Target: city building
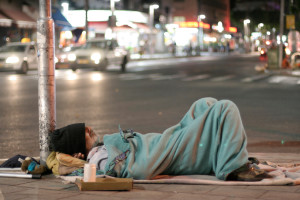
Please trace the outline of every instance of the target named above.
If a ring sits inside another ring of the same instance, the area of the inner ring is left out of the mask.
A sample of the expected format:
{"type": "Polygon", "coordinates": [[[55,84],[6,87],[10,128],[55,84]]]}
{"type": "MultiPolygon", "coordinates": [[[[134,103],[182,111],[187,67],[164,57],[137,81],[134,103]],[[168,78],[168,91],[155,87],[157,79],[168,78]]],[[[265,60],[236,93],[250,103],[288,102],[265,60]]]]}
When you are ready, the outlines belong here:
{"type": "Polygon", "coordinates": [[[4,45],[7,42],[20,42],[21,40],[36,39],[36,19],[33,15],[38,13],[29,4],[25,4],[21,1],[13,0],[1,0],[0,3],[0,46],[4,45]]]}
{"type": "MultiPolygon", "coordinates": [[[[88,38],[103,37],[109,38],[113,37],[117,39],[121,45],[126,47],[132,52],[147,53],[173,51],[174,47],[179,51],[193,49],[193,53],[204,51],[224,51],[235,48],[236,44],[235,36],[237,31],[236,27],[231,27],[230,20],[230,0],[166,0],[162,1],[140,0],[91,0],[87,1],[83,0],[53,0],[52,15],[55,23],[56,37],[56,44],[61,47],[72,45],[78,43],[84,43],[86,38],[86,33],[85,10],[88,6],[87,18],[88,24],[88,38]],[[114,14],[116,17],[116,22],[113,27],[109,25],[112,12],[112,1],[114,4],[114,14]]],[[[2,0],[0,12],[0,25],[2,29],[2,38],[10,38],[11,41],[19,41],[26,37],[36,41],[36,22],[38,18],[38,0],[25,0],[25,4],[15,0],[2,0]],[[14,7],[25,15],[9,15],[5,10],[6,7],[14,7]],[[8,36],[9,30],[14,31],[19,33],[17,37],[8,36]],[[21,23],[20,17],[28,23],[21,23]]]]}
{"type": "Polygon", "coordinates": [[[176,44],[178,50],[183,50],[193,49],[197,52],[202,51],[224,51],[235,48],[236,44],[234,37],[238,31],[235,27],[231,27],[230,20],[230,0],[169,0],[165,1],[162,1],[163,7],[169,12],[164,14],[167,16],[167,22],[166,26],[168,31],[166,40],[169,45],[176,44]]]}

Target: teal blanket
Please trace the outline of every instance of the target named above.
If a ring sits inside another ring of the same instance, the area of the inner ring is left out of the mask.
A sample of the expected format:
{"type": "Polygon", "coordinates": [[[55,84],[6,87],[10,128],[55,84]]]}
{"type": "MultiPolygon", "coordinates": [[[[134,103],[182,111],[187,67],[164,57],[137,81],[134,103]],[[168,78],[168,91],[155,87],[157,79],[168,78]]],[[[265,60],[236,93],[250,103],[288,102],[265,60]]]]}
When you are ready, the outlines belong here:
{"type": "Polygon", "coordinates": [[[234,103],[228,100],[224,100],[218,101],[212,98],[204,98],[195,102],[179,123],[165,130],[162,134],[158,133],[154,133],[142,134],[131,131],[123,131],[122,132],[104,136],[104,143],[108,151],[109,158],[105,168],[106,174],[126,178],[130,177],[136,179],[150,179],[160,174],[172,175],[211,174],[215,174],[220,180],[225,180],[228,174],[234,170],[240,167],[248,161],[248,153],[246,149],[246,136],[238,109],[234,103]]]}

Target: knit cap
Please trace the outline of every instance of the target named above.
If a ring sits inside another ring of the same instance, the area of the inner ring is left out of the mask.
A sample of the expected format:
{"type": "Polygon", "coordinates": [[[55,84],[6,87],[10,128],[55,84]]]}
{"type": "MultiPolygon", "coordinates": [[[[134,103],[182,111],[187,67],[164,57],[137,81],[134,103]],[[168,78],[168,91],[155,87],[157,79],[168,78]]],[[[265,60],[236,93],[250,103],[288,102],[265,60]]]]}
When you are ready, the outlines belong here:
{"type": "Polygon", "coordinates": [[[62,128],[58,129],[57,129],[51,133],[50,134],[50,150],[67,154],[72,155],[75,153],[81,153],[85,154],[86,149],[85,132],[85,124],[83,123],[75,123],[77,124],[72,124],[62,128]]]}

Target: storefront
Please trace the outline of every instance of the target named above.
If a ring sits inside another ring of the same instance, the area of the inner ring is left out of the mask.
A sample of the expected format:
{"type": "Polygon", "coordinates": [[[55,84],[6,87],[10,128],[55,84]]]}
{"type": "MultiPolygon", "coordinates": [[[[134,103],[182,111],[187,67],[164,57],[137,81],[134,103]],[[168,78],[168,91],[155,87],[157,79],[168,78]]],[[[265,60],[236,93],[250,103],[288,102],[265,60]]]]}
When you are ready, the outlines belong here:
{"type": "Polygon", "coordinates": [[[1,37],[2,38],[1,43],[12,42],[21,42],[23,38],[28,38],[31,40],[35,41],[36,39],[36,28],[37,26],[36,21],[20,10],[14,9],[10,9],[6,8],[6,9],[1,8],[0,11],[1,15],[0,16],[0,25],[2,30],[0,31],[2,32],[1,37]],[[4,35],[3,33],[4,30],[4,35]]]}
{"type": "Polygon", "coordinates": [[[3,15],[0,14],[0,46],[2,46],[6,44],[7,41],[8,43],[9,37],[8,39],[7,33],[9,30],[12,24],[12,20],[8,18],[3,15]]]}
{"type": "Polygon", "coordinates": [[[234,27],[229,27],[228,30],[224,30],[224,28],[220,22],[218,25],[212,25],[205,23],[201,22],[199,23],[195,21],[188,22],[181,22],[173,24],[166,24],[167,31],[165,41],[166,45],[169,46],[176,43],[177,51],[181,52],[188,51],[188,49],[194,49],[195,52],[199,48],[200,42],[204,43],[203,44],[203,51],[209,51],[213,52],[220,51],[225,51],[226,48],[234,49],[235,45],[234,38],[233,34],[237,32],[237,29],[234,27]],[[203,30],[203,35],[201,38],[201,33],[203,30]],[[203,37],[203,41],[199,41],[202,39],[203,37]]]}
{"type": "MultiPolygon", "coordinates": [[[[107,10],[88,10],[88,25],[89,29],[88,34],[88,38],[90,39],[98,37],[111,38],[117,39],[119,44],[127,48],[133,53],[139,52],[142,45],[147,42],[148,35],[150,34],[150,30],[148,26],[148,15],[144,13],[136,11],[115,11],[116,19],[117,19],[116,26],[112,30],[108,25],[108,20],[111,15],[111,11],[107,10]]],[[[85,10],[69,10],[68,12],[64,13],[66,18],[75,29],[71,34],[68,31],[69,37],[73,38],[73,41],[77,43],[85,43],[85,10]],[[75,30],[81,30],[81,34],[76,34],[75,30]]]]}

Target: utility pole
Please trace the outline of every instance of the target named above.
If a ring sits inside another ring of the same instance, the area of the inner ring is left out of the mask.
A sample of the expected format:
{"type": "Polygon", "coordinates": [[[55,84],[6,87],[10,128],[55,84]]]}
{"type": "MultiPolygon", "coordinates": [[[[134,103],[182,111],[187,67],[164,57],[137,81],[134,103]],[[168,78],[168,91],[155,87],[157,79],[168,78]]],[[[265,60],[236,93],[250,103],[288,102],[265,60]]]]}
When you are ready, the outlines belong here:
{"type": "Polygon", "coordinates": [[[46,160],[49,154],[49,134],[55,130],[56,124],[56,104],[55,75],[55,65],[54,60],[55,54],[54,37],[55,33],[54,26],[54,22],[51,15],[51,0],[39,0],[39,18],[37,24],[37,35],[38,57],[38,62],[39,66],[38,71],[38,94],[39,116],[39,131],[40,161],[42,165],[46,166],[46,160]]]}
{"type": "Polygon", "coordinates": [[[88,16],[89,4],[89,0],[85,0],[85,26],[86,36],[86,40],[88,40],[88,31],[89,33],[88,28],[88,16]]]}
{"type": "Polygon", "coordinates": [[[280,11],[280,37],[279,52],[279,58],[278,62],[279,60],[278,65],[279,69],[280,69],[282,65],[283,55],[283,42],[282,38],[284,25],[284,0],[281,0],[280,11]]]}
{"type": "Polygon", "coordinates": [[[157,4],[151,4],[153,5],[149,5],[149,18],[150,34],[150,42],[149,40],[150,44],[149,43],[150,47],[150,54],[152,55],[154,52],[154,43],[153,39],[154,35],[153,31],[154,25],[154,10],[159,8],[159,5],[157,4]]]}
{"type": "Polygon", "coordinates": [[[115,9],[115,3],[119,1],[120,0],[116,1],[118,0],[110,0],[110,6],[111,12],[111,16],[109,16],[108,22],[109,26],[111,29],[111,36],[109,37],[113,38],[115,37],[114,34],[114,27],[116,26],[117,18],[116,20],[115,9]]]}

